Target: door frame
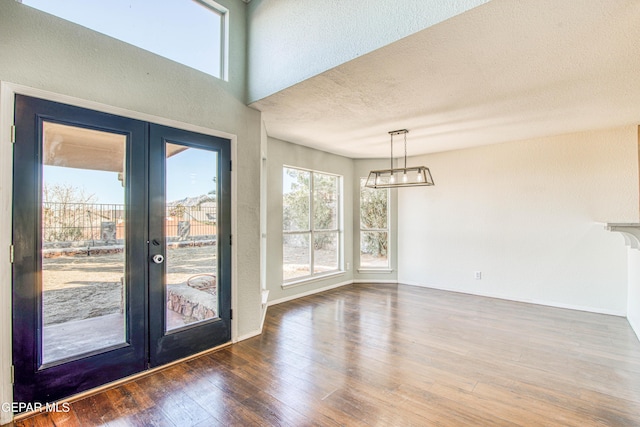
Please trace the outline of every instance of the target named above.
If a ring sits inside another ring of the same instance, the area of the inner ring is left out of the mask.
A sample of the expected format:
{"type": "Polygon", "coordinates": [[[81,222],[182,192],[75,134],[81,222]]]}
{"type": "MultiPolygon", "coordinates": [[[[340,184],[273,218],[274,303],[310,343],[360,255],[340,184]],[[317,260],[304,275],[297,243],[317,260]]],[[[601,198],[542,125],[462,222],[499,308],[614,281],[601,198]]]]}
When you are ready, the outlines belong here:
{"type": "MultiPolygon", "coordinates": [[[[11,128],[14,118],[14,100],[16,94],[24,95],[144,121],[155,123],[188,131],[225,138],[231,140],[231,161],[237,162],[237,135],[200,126],[117,107],[3,81],[0,81],[0,230],[12,230],[13,147],[11,141],[11,128]]],[[[13,387],[11,379],[12,349],[12,289],[11,285],[12,279],[9,246],[11,242],[10,233],[2,234],[0,244],[0,403],[13,402],[13,387]]],[[[231,170],[231,234],[237,236],[237,167],[231,170]]],[[[231,245],[231,307],[237,314],[237,245],[231,245]]],[[[237,315],[231,321],[231,341],[237,342],[237,315]]],[[[0,424],[9,423],[13,418],[13,413],[0,411],[0,424]]]]}

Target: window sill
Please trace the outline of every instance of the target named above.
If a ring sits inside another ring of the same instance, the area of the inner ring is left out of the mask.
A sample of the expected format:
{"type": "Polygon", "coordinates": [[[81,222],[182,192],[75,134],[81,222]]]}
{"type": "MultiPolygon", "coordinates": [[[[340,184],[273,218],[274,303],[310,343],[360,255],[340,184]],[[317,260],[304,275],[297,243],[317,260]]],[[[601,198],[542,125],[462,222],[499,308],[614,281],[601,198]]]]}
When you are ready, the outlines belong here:
{"type": "Polygon", "coordinates": [[[388,268],[359,268],[357,269],[358,273],[373,274],[388,274],[393,272],[395,270],[388,268]]]}
{"type": "Polygon", "coordinates": [[[325,273],[327,274],[318,275],[288,282],[282,284],[281,287],[282,289],[286,289],[304,285],[309,284],[330,278],[344,275],[347,272],[343,271],[334,271],[336,272],[325,273]]]}

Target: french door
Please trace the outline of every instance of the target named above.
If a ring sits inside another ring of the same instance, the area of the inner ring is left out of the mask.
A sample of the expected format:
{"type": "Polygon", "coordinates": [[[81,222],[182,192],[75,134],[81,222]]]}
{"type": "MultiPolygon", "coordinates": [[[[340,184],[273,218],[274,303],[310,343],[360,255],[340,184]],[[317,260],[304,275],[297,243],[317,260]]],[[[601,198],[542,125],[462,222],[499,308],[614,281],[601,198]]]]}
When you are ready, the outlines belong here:
{"type": "Polygon", "coordinates": [[[14,148],[13,227],[13,334],[14,402],[50,402],[230,341],[230,140],[34,98],[17,95],[15,106],[16,143],[14,148]]]}

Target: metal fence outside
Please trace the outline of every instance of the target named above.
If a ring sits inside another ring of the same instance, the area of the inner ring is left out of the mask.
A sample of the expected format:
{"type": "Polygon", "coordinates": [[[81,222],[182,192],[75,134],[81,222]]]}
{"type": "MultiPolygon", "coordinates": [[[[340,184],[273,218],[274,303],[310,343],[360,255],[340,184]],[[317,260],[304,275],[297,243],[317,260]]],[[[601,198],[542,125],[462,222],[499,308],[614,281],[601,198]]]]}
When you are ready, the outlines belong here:
{"type": "MultiPolygon", "coordinates": [[[[44,202],[42,208],[42,238],[45,243],[79,242],[98,241],[104,244],[122,243],[125,236],[125,204],[54,203],[50,202],[44,202]]],[[[166,223],[165,232],[167,237],[180,240],[195,239],[199,237],[213,236],[217,233],[216,220],[216,206],[167,206],[165,215],[166,223]]]]}

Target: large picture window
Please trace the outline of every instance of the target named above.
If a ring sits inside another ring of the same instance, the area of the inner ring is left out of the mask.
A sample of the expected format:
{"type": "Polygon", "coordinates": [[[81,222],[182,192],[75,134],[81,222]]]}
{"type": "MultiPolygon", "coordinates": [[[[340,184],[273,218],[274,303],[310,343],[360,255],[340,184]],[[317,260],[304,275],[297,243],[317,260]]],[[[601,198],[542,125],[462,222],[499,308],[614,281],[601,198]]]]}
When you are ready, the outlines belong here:
{"type": "Polygon", "coordinates": [[[389,195],[389,189],[374,189],[365,187],[366,179],[363,177],[360,181],[360,269],[388,269],[390,266],[388,254],[389,246],[389,219],[388,215],[389,195]]]}
{"type": "Polygon", "coordinates": [[[283,167],[283,279],[285,283],[339,271],[342,257],[340,233],[341,229],[341,176],[288,167],[283,167]]]}

